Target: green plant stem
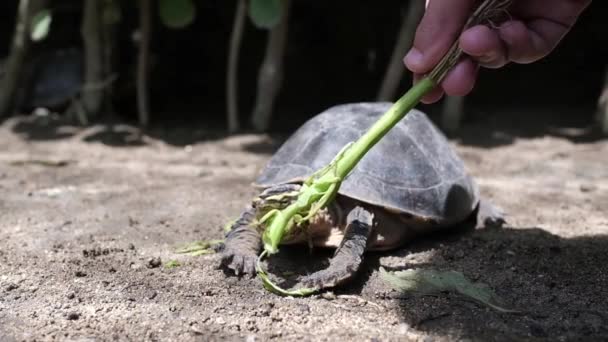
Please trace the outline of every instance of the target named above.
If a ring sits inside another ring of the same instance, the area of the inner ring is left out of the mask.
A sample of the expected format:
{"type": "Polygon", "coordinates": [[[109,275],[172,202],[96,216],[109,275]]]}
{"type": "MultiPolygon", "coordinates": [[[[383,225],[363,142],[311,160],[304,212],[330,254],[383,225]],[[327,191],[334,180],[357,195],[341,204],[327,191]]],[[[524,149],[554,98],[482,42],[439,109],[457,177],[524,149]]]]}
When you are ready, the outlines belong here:
{"type": "Polygon", "coordinates": [[[337,163],[337,172],[338,177],[345,178],[369,150],[379,141],[401,120],[418,104],[421,98],[433,89],[437,85],[429,78],[425,78],[415,85],[390,108],[372,127],[345,152],[343,157],[337,163]]]}
{"type": "Polygon", "coordinates": [[[296,201],[283,210],[281,211],[277,211],[275,216],[271,218],[271,223],[266,230],[263,237],[264,249],[268,254],[274,254],[278,252],[278,245],[293,224],[293,218],[299,213],[308,209],[301,205],[296,201]]]}
{"type": "Polygon", "coordinates": [[[277,211],[271,219],[270,224],[264,233],[264,248],[269,255],[278,252],[278,246],[285,235],[294,224],[295,219],[300,216],[307,216],[315,204],[323,198],[327,199],[333,198],[339,187],[340,182],[347,177],[352,170],[368,151],[380,140],[419,103],[420,99],[438,84],[428,76],[416,84],[404,95],[362,136],[352,145],[344,150],[343,154],[335,159],[335,166],[328,169],[317,178],[312,180],[312,184],[304,189],[297,200],[282,211],[277,211]]]}

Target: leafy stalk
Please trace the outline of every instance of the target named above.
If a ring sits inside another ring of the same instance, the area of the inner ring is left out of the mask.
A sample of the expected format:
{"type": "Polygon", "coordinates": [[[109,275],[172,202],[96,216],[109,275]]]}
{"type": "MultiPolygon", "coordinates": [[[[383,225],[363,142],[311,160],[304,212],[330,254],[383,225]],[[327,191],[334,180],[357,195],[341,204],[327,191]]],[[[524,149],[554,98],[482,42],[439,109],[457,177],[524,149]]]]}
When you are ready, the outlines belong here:
{"type": "MultiPolygon", "coordinates": [[[[258,261],[258,273],[263,280],[266,288],[278,294],[290,294],[270,282],[266,274],[259,265],[259,261],[266,255],[271,255],[278,252],[278,246],[286,234],[296,225],[303,224],[329,203],[335,196],[342,182],[371,148],[379,141],[418,104],[422,97],[427,94],[437,86],[462,57],[463,53],[456,40],[445,56],[431,72],[414,86],[396,102],[389,109],[368,131],[355,142],[348,145],[339,153],[329,165],[318,171],[305,181],[298,196],[297,200],[283,210],[273,210],[262,219],[262,223],[268,223],[263,235],[264,251],[258,261]]],[[[484,23],[491,23],[507,12],[506,11],[512,0],[484,0],[467,21],[465,28],[484,23]]],[[[303,293],[312,293],[315,289],[302,289],[303,293]]]]}

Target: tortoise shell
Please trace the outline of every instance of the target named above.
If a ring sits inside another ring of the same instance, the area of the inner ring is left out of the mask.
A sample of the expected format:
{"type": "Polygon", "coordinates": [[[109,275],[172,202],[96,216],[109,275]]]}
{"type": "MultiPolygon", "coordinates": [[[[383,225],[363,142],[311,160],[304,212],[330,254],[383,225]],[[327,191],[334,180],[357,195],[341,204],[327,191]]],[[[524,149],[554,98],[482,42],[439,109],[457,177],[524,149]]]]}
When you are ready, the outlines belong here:
{"type": "MultiPolygon", "coordinates": [[[[445,224],[460,222],[474,211],[479,201],[477,186],[466,170],[464,164],[443,134],[423,112],[413,110],[363,157],[356,167],[343,182],[339,190],[339,194],[409,217],[445,224]]],[[[287,140],[272,157],[257,180],[256,185],[264,188],[279,184],[301,182],[317,170],[330,163],[345,145],[358,139],[391,107],[392,103],[354,103],[335,106],[310,119],[287,140]]]]}

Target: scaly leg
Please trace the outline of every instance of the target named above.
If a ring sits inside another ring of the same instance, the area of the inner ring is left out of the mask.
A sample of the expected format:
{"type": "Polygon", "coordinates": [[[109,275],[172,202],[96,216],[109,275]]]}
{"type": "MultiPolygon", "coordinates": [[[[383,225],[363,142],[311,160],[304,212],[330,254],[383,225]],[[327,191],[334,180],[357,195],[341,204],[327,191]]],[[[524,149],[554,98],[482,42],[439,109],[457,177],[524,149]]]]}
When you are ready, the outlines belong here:
{"type": "Polygon", "coordinates": [[[506,223],[505,216],[506,215],[503,210],[497,207],[487,200],[482,198],[479,203],[477,211],[477,215],[476,228],[493,227],[502,227],[506,223]]]}
{"type": "Polygon", "coordinates": [[[223,250],[221,252],[221,264],[229,269],[233,270],[236,275],[246,274],[254,276],[256,272],[255,268],[258,256],[263,246],[262,239],[259,231],[253,224],[256,218],[257,211],[260,207],[265,205],[276,206],[281,206],[290,201],[290,196],[294,196],[294,191],[298,190],[300,186],[296,184],[284,184],[271,187],[263,191],[253,204],[244,211],[236,222],[232,225],[230,230],[227,234],[223,250]],[[283,198],[284,193],[287,196],[283,198]]]}
{"type": "Polygon", "coordinates": [[[262,240],[259,233],[252,223],[255,218],[255,208],[249,206],[232,226],[226,237],[225,245],[221,253],[221,264],[229,269],[233,270],[236,275],[244,274],[255,275],[255,267],[258,255],[262,247],[262,240]]]}
{"type": "Polygon", "coordinates": [[[344,238],[331,260],[328,268],[314,273],[303,278],[300,282],[307,287],[312,287],[320,289],[334,287],[350,281],[356,274],[361,264],[373,223],[373,214],[361,207],[355,207],[349,214],[347,218],[347,225],[344,238]]]}

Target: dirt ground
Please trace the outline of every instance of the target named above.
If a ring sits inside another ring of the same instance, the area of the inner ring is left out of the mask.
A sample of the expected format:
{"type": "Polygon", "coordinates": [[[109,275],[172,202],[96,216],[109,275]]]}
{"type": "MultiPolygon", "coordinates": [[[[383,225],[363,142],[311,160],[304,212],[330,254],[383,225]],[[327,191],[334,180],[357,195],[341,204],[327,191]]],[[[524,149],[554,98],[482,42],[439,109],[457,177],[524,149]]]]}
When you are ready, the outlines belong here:
{"type": "MultiPolygon", "coordinates": [[[[367,255],[362,273],[351,286],[308,298],[284,298],[266,292],[259,281],[227,277],[218,267],[218,255],[192,257],[174,253],[177,246],[197,240],[221,238],[224,224],[235,217],[255,193],[249,185],[279,142],[262,135],[242,135],[228,138],[190,129],[191,140],[175,141],[182,132],[152,134],[138,142],[129,126],[79,128],[16,117],[0,125],[0,341],[60,340],[65,341],[111,340],[166,341],[269,340],[352,341],[521,340],[608,340],[608,140],[590,137],[584,130],[563,128],[550,134],[489,130],[490,123],[468,124],[454,144],[479,183],[483,194],[509,214],[506,228],[433,235],[416,240],[397,251],[367,255]],[[415,267],[460,271],[472,280],[488,284],[511,307],[522,311],[517,314],[501,313],[456,295],[413,296],[392,290],[379,276],[379,267],[395,270],[415,267]],[[171,269],[163,266],[168,260],[178,260],[182,265],[171,269]]],[[[304,273],[311,264],[306,250],[287,249],[275,262],[304,273]]],[[[322,260],[328,253],[321,253],[312,260],[322,260]]]]}

